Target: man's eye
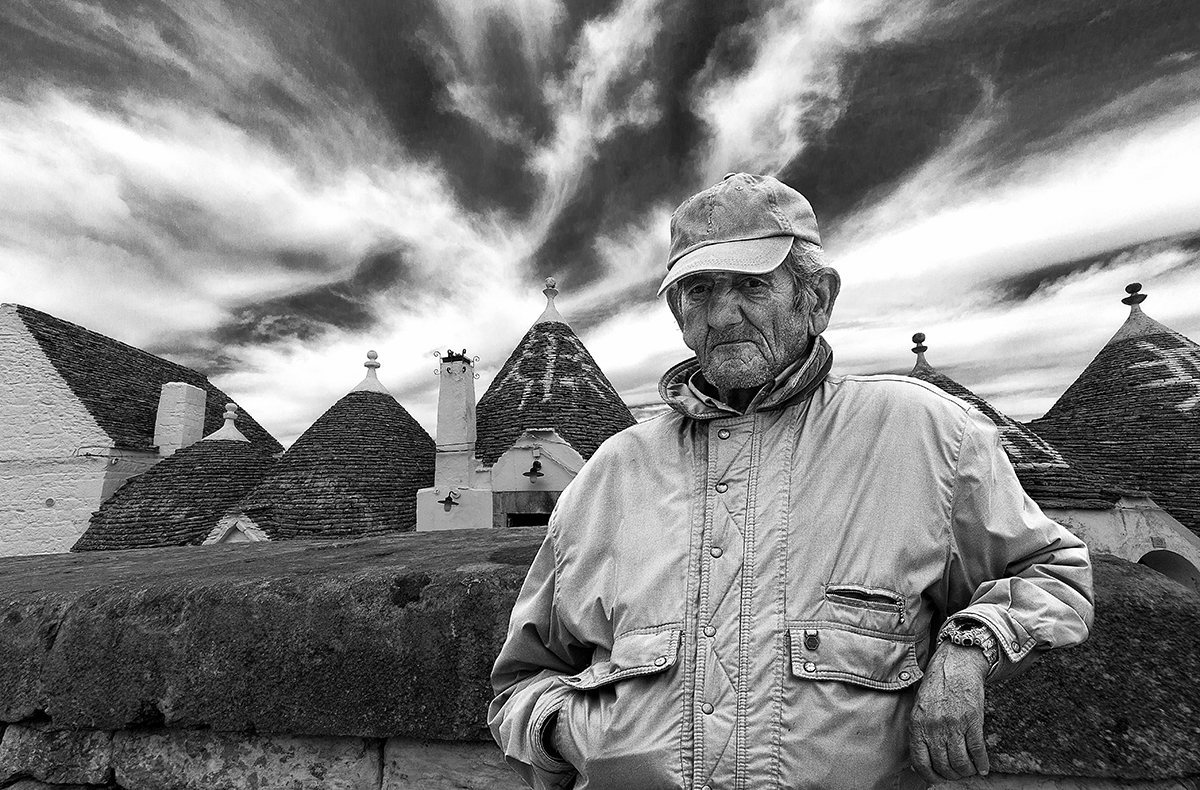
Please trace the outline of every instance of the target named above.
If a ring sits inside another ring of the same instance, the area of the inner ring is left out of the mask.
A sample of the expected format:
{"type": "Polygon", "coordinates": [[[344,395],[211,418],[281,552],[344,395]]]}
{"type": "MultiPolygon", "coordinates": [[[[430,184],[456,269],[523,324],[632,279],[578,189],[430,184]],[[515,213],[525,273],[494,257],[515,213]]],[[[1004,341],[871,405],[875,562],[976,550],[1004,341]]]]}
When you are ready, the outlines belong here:
{"type": "Polygon", "coordinates": [[[742,281],[741,285],[743,289],[750,291],[756,291],[768,289],[769,287],[768,283],[764,280],[759,278],[751,277],[742,281]]]}
{"type": "Polygon", "coordinates": [[[700,283],[686,286],[684,293],[687,298],[692,301],[702,300],[707,297],[711,289],[711,285],[700,283]]]}

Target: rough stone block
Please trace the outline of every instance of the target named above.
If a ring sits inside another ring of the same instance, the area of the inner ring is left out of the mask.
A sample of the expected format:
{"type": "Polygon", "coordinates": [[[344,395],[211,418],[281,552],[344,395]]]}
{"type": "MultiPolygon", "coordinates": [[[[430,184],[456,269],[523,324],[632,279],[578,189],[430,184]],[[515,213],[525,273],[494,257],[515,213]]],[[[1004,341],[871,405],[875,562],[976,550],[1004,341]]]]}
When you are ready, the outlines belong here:
{"type": "Polygon", "coordinates": [[[5,790],[94,790],[102,786],[90,785],[81,785],[73,784],[69,785],[59,784],[52,784],[32,779],[22,779],[4,789],[5,790]]]}
{"type": "Polygon", "coordinates": [[[483,716],[491,699],[490,669],[506,633],[511,607],[546,530],[542,528],[402,535],[354,541],[286,541],[252,545],[196,546],[0,559],[0,665],[9,673],[0,684],[0,720],[17,721],[41,710],[59,727],[111,730],[167,728],[388,738],[491,741],[483,716]]]}
{"type": "Polygon", "coordinates": [[[421,742],[407,739],[393,738],[386,742],[383,755],[384,765],[382,790],[524,790],[525,785],[504,762],[500,750],[492,743],[421,742]]]}
{"type": "Polygon", "coordinates": [[[112,733],[87,730],[54,730],[39,726],[11,725],[5,729],[0,745],[0,784],[22,775],[57,784],[103,784],[111,778],[112,733]]]}
{"type": "Polygon", "coordinates": [[[359,790],[378,787],[380,782],[382,750],[379,741],[348,737],[225,734],[208,731],[158,730],[154,731],[119,731],[113,737],[113,762],[117,784],[126,790],[210,790],[214,788],[258,788],[262,790],[359,790]]]}

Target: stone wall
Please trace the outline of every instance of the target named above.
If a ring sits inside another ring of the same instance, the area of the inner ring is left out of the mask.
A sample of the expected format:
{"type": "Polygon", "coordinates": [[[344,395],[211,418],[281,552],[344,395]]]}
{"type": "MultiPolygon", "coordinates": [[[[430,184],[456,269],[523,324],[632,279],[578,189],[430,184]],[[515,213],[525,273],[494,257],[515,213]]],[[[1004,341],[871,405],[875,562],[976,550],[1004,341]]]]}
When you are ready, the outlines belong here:
{"type": "Polygon", "coordinates": [[[124,454],[112,451],[112,442],[66,385],[11,305],[0,307],[0,438],[0,556],[66,552],[86,529],[90,516],[125,479],[146,469],[158,459],[148,454],[124,454]]]}
{"type": "MultiPolygon", "coordinates": [[[[23,790],[90,787],[132,790],[210,788],[394,788],[504,790],[520,786],[490,741],[485,722],[491,662],[505,635],[509,609],[545,532],[537,528],[406,534],[368,540],[227,545],[0,559],[0,788],[23,790]]],[[[1050,653],[1022,677],[988,689],[987,738],[995,774],[963,785],[975,789],[1193,788],[1200,769],[1200,688],[1200,597],[1142,567],[1100,556],[1097,560],[1098,619],[1092,640],[1080,648],[1050,653]]]]}

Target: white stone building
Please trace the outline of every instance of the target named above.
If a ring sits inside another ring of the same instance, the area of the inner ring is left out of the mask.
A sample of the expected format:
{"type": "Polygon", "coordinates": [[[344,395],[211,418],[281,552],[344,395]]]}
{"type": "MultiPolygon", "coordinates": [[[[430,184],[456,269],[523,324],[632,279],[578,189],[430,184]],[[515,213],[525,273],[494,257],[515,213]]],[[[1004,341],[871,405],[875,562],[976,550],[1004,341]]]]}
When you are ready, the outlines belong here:
{"type": "Polygon", "coordinates": [[[475,402],[474,361],[464,353],[448,352],[440,361],[440,387],[434,486],[418,492],[417,530],[526,526],[545,524],[560,493],[605,439],[636,422],[630,411],[553,303],[558,292],[552,278],[546,280],[547,306],[511,354],[479,402],[475,402]]]}
{"type": "MultiPolygon", "coordinates": [[[[231,400],[200,373],[79,326],[22,305],[0,304],[0,555],[66,552],[86,530],[91,514],[127,480],[222,425],[225,404],[231,400]]],[[[283,450],[276,440],[247,415],[241,427],[252,442],[271,454],[283,450]]]]}

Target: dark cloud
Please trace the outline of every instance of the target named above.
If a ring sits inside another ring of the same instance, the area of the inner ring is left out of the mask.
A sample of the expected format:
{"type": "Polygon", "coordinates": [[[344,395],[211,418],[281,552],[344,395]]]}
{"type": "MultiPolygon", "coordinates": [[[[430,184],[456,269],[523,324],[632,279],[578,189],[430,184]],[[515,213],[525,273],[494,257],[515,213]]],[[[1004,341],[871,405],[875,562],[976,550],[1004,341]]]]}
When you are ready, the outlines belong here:
{"type": "MultiPolygon", "coordinates": [[[[1085,272],[1098,272],[1129,261],[1149,258],[1159,253],[1172,250],[1193,254],[1200,252],[1200,233],[1168,238],[1123,246],[1094,255],[1052,264],[995,281],[990,285],[990,290],[1001,303],[1017,303],[1022,302],[1069,278],[1085,272]]],[[[1184,268],[1194,266],[1195,260],[1188,260],[1172,268],[1184,268]]],[[[1159,271],[1159,277],[1165,275],[1166,271],[1159,271]]]]}
{"type": "Polygon", "coordinates": [[[248,345],[273,342],[286,339],[311,340],[331,328],[355,331],[369,329],[378,319],[373,297],[410,280],[411,270],[402,248],[374,252],[360,263],[351,277],[339,282],[242,306],[234,310],[229,320],[215,331],[215,337],[221,344],[248,345]]]}
{"type": "MultiPolygon", "coordinates": [[[[119,27],[98,23],[85,6],[75,6],[50,0],[39,2],[14,0],[0,5],[0,49],[6,56],[4,69],[0,79],[9,86],[38,84],[48,81],[103,93],[117,89],[161,84],[165,80],[182,77],[184,72],[147,59],[134,41],[125,36],[119,27]]],[[[121,23],[144,25],[149,30],[170,31],[163,40],[182,44],[187,39],[186,26],[179,16],[166,5],[125,2],[112,2],[98,7],[98,11],[121,23]]]]}
{"type": "MultiPolygon", "coordinates": [[[[1190,56],[1200,51],[1200,5],[1188,0],[1113,3],[1073,0],[1038,5],[999,3],[972,6],[969,13],[926,26],[914,40],[887,42],[843,55],[841,66],[844,81],[841,113],[829,129],[801,129],[810,144],[780,175],[812,199],[821,218],[833,227],[850,209],[877,190],[894,184],[939,151],[947,139],[990,93],[998,103],[988,118],[992,130],[970,153],[974,168],[982,169],[1015,161],[1033,149],[1044,148],[1050,140],[1091,113],[1149,83],[1191,69],[1190,56]]],[[[1131,107],[1138,119],[1114,114],[1105,122],[1113,128],[1177,106],[1176,100],[1131,107]]],[[[1200,84],[1194,79],[1177,84],[1172,92],[1191,91],[1193,99],[1200,99],[1200,84]]]]}
{"type": "Polygon", "coordinates": [[[1005,278],[993,284],[991,289],[1001,302],[1018,303],[1025,301],[1044,289],[1074,275],[1093,269],[1099,270],[1105,268],[1113,262],[1114,255],[1110,253],[1077,260],[1053,264],[1005,278]]]}
{"type": "Polygon", "coordinates": [[[844,107],[829,129],[807,128],[805,136],[810,141],[799,157],[779,174],[780,179],[802,191],[816,207],[821,224],[836,227],[837,219],[877,188],[894,182],[933,155],[976,106],[984,92],[977,77],[972,75],[972,54],[953,48],[940,49],[922,44],[897,43],[844,55],[844,107]]]}
{"type": "Polygon", "coordinates": [[[740,26],[751,17],[751,2],[731,2],[698,4],[677,2],[666,5],[660,34],[639,69],[632,69],[612,89],[607,101],[613,106],[621,106],[648,82],[661,98],[660,117],[648,126],[622,127],[601,144],[582,175],[581,184],[566,207],[555,218],[544,241],[532,258],[533,276],[552,271],[571,277],[574,283],[586,284],[601,275],[593,240],[601,234],[616,235],[644,217],[647,210],[663,201],[675,205],[694,188],[697,150],[706,138],[706,126],[689,107],[689,84],[709,63],[714,54],[741,59],[744,47],[736,43],[745,35],[740,26]]]}
{"type": "MultiPolygon", "coordinates": [[[[455,72],[449,54],[455,50],[452,36],[432,0],[361,0],[352,3],[330,0],[328,10],[331,36],[342,56],[352,65],[382,111],[397,139],[415,156],[433,161],[443,168],[461,203],[475,210],[504,209],[521,216],[533,205],[539,181],[526,167],[527,145],[500,138],[454,110],[447,90],[455,72]]],[[[498,105],[536,135],[544,132],[545,108],[535,106],[539,100],[531,86],[537,78],[522,67],[514,74],[496,74],[497,84],[511,77],[516,85],[507,88],[498,105]]],[[[501,68],[519,63],[513,31],[497,20],[488,28],[487,57],[501,68]]]]}

